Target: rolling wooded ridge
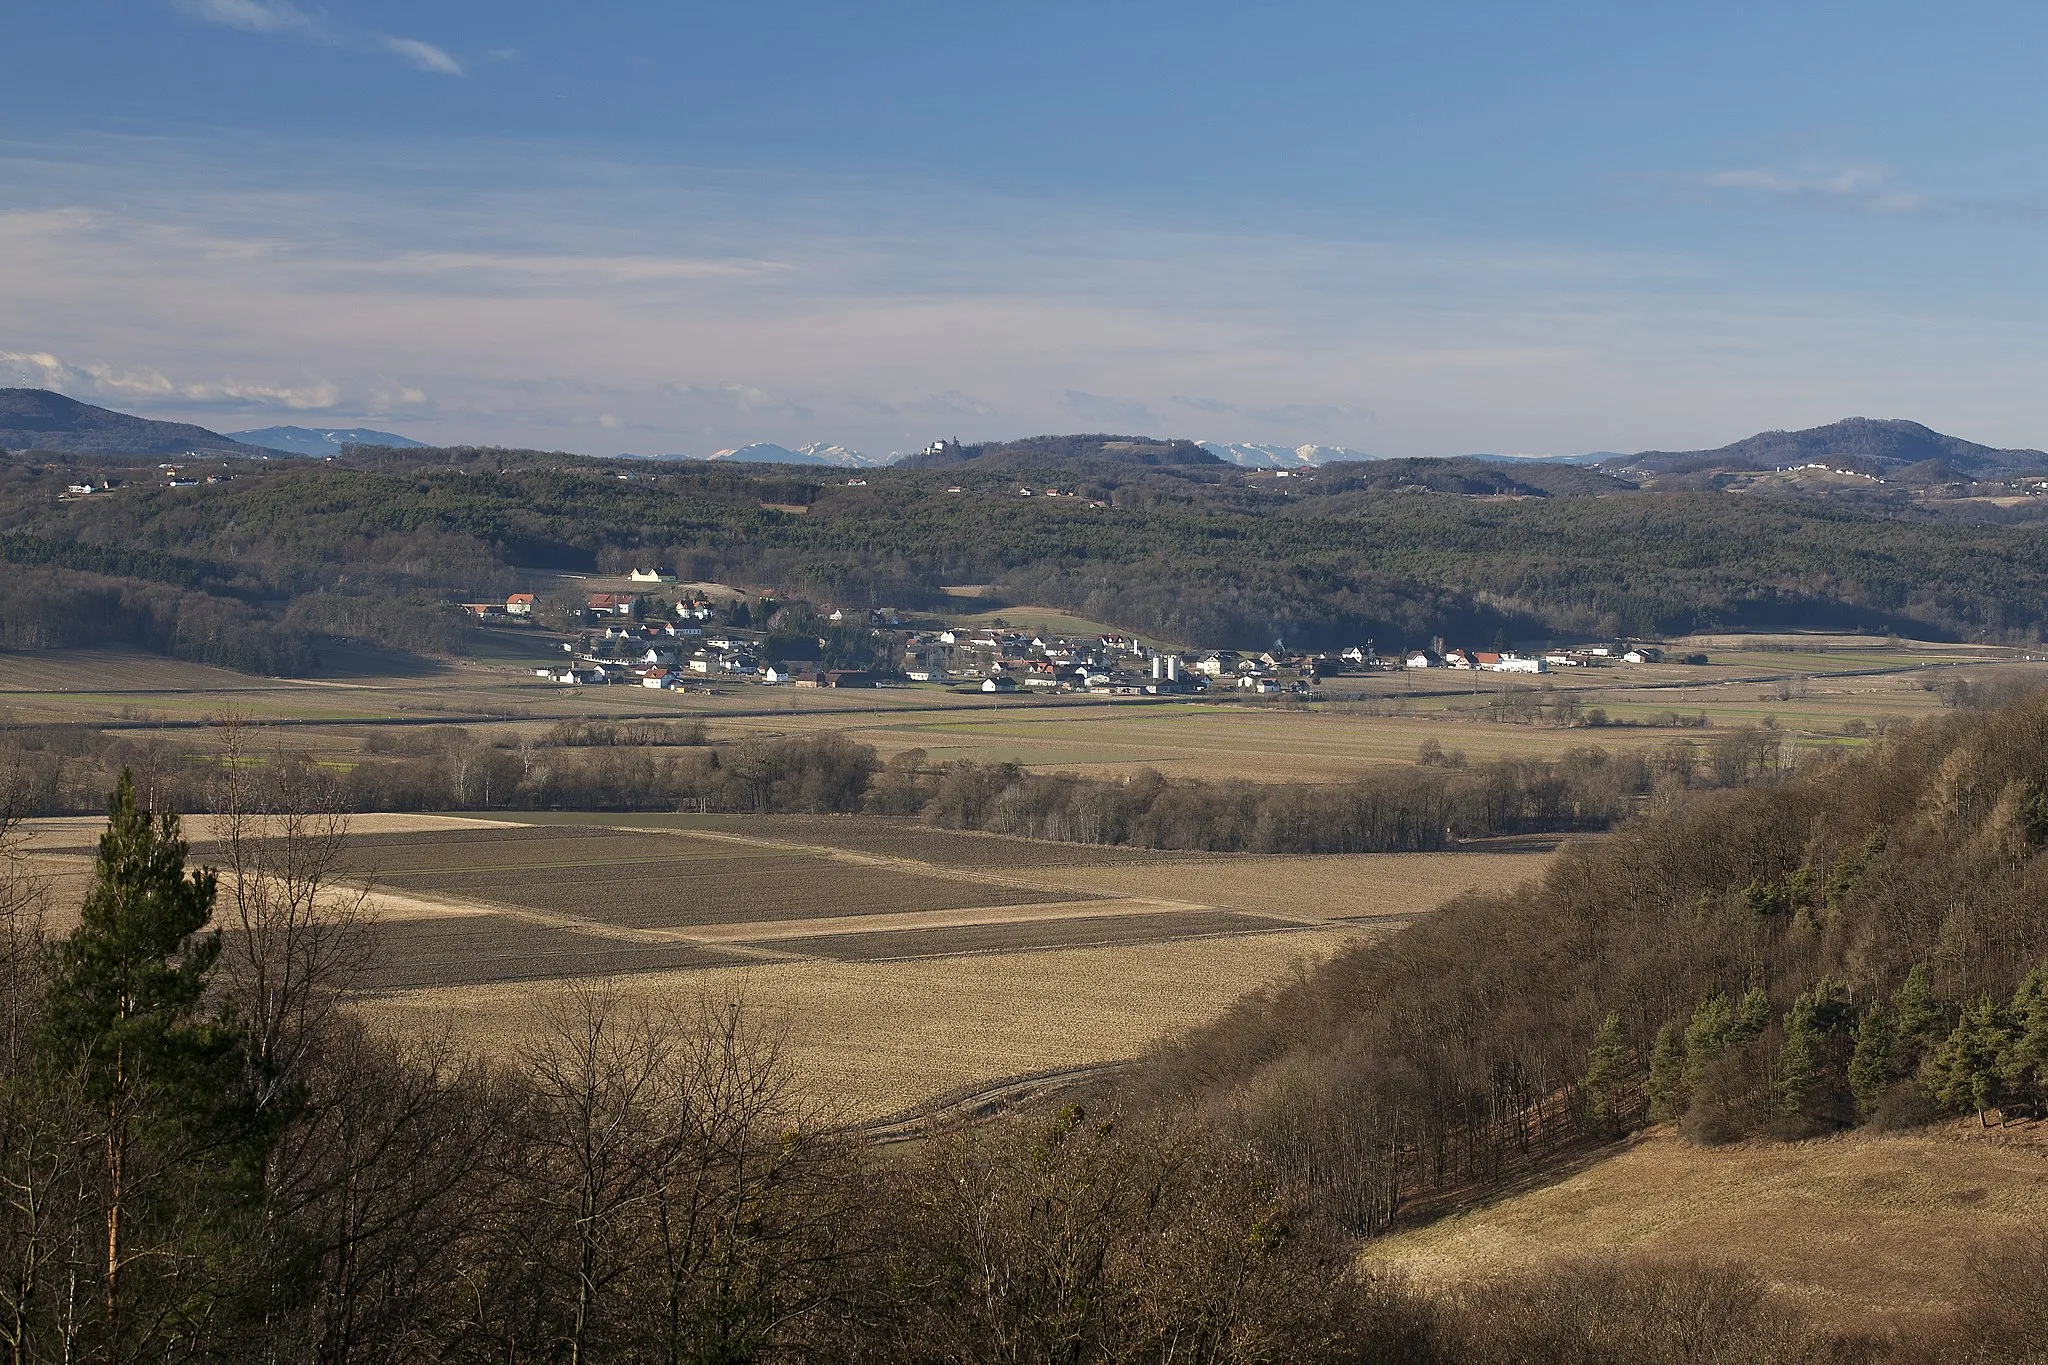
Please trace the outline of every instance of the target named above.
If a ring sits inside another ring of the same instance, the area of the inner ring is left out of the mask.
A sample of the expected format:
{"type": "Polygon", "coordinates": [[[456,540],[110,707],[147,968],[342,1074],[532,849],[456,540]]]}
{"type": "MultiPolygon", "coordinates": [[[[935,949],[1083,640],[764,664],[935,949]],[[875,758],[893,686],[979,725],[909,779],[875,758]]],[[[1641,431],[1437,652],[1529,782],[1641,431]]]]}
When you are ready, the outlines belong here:
{"type": "Polygon", "coordinates": [[[252,671],[302,671],[324,633],[433,652],[461,651],[467,629],[444,604],[518,589],[544,570],[617,571],[654,560],[688,579],[741,582],[825,605],[934,607],[947,584],[988,583],[996,601],[1039,603],[1195,647],[1341,647],[1372,638],[1388,648],[1437,636],[1523,640],[1796,626],[2013,642],[2038,638],[2048,607],[2048,530],[2038,525],[1949,525],[1866,514],[1831,505],[1702,491],[1648,492],[1596,471],[1558,467],[1509,471],[1478,461],[1386,461],[1282,481],[1215,466],[1160,467],[1079,460],[1034,469],[1038,496],[1021,497],[1018,474],[976,468],[865,471],[861,483],[785,469],[699,468],[488,450],[399,451],[356,448],[342,460],[236,465],[232,483],[162,488],[152,470],[122,468],[125,487],[63,502],[56,495],[92,461],[0,463],[0,559],[17,568],[0,594],[0,644],[18,647],[114,639],[252,671]]]}

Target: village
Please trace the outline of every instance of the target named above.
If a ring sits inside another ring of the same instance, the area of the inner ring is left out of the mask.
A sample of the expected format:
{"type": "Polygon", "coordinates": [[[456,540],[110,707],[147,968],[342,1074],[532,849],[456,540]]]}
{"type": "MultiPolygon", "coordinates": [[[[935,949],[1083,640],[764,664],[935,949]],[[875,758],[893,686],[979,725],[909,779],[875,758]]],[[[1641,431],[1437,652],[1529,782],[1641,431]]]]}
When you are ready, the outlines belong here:
{"type": "MultiPolygon", "coordinates": [[[[1118,633],[1072,635],[1014,629],[1003,624],[953,625],[888,608],[821,610],[813,620],[831,633],[797,638],[771,632],[736,598],[720,601],[702,589],[658,591],[675,580],[663,571],[635,569],[628,581],[647,590],[591,592],[566,613],[562,661],[533,668],[534,675],[567,686],[622,685],[661,690],[705,690],[724,685],[841,689],[896,685],[932,685],[985,694],[1074,694],[1145,696],[1210,693],[1315,700],[1325,680],[1342,675],[1435,670],[1534,675],[1568,669],[1663,662],[1663,650],[1641,643],[1599,643],[1528,653],[1447,646],[1440,638],[1423,648],[1382,655],[1371,642],[1336,652],[1179,650],[1118,633]],[[844,657],[848,637],[861,641],[858,665],[844,657]]],[[[481,624],[537,625],[541,602],[533,592],[513,592],[502,602],[467,602],[461,608],[481,624]]],[[[1688,655],[1679,662],[1705,663],[1704,656],[1688,655]]]]}

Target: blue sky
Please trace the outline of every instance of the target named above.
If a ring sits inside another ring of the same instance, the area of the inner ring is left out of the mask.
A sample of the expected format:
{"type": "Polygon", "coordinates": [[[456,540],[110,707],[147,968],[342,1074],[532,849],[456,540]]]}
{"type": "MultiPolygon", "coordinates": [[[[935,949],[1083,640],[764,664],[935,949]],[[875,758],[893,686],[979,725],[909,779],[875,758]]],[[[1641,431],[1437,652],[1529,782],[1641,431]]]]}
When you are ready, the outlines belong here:
{"type": "Polygon", "coordinates": [[[1905,416],[1993,444],[2048,445],[2046,9],[2020,4],[1089,4],[287,3],[277,0],[14,0],[0,19],[0,381],[48,384],[94,402],[226,427],[371,423],[428,439],[695,455],[753,439],[904,450],[930,439],[1099,428],[1412,454],[1688,447],[1850,415],[1905,416]]]}

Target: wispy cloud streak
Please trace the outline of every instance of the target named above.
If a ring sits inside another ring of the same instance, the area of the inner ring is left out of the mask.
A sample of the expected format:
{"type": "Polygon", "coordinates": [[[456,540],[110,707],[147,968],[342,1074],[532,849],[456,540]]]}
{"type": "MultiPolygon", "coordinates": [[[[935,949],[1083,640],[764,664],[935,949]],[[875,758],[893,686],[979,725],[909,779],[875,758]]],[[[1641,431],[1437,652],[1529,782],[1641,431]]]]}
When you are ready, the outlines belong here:
{"type": "Polygon", "coordinates": [[[335,29],[323,11],[303,8],[286,0],[171,0],[172,7],[179,12],[206,23],[264,35],[297,37],[332,47],[379,51],[394,56],[418,70],[434,74],[460,76],[466,74],[461,63],[442,47],[420,39],[376,33],[354,34],[335,29]]]}

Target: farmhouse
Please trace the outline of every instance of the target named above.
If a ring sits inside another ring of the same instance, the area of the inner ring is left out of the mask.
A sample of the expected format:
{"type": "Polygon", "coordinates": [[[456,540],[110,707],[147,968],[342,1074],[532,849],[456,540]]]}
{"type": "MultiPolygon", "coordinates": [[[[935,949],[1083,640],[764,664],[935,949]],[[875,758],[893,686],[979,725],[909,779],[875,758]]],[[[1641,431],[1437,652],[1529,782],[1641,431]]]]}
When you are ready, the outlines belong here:
{"type": "Polygon", "coordinates": [[[586,600],[587,609],[595,615],[627,616],[631,614],[635,604],[640,600],[635,594],[595,593],[589,595],[586,600]]]}
{"type": "Polygon", "coordinates": [[[1623,661],[1632,664],[1652,663],[1661,661],[1663,655],[1660,649],[1649,646],[1638,646],[1629,650],[1622,655],[1623,661]]]}
{"type": "Polygon", "coordinates": [[[1408,653],[1404,660],[1404,667],[1412,669],[1425,669],[1443,667],[1445,662],[1441,657],[1427,650],[1415,650],[1408,653]]]}
{"type": "Polygon", "coordinates": [[[1014,679],[1006,675],[997,675],[987,678],[982,682],[980,690],[985,693],[1008,693],[1016,691],[1018,685],[1014,679]]]}
{"type": "Polygon", "coordinates": [[[634,568],[629,573],[629,580],[636,583],[668,583],[676,581],[673,573],[657,568],[644,569],[634,568]]]}
{"type": "Polygon", "coordinates": [[[506,600],[504,611],[507,615],[525,617],[533,615],[536,603],[535,593],[511,593],[506,600]]]}

